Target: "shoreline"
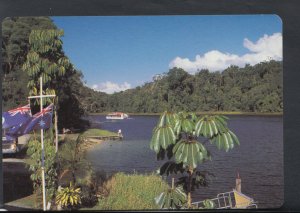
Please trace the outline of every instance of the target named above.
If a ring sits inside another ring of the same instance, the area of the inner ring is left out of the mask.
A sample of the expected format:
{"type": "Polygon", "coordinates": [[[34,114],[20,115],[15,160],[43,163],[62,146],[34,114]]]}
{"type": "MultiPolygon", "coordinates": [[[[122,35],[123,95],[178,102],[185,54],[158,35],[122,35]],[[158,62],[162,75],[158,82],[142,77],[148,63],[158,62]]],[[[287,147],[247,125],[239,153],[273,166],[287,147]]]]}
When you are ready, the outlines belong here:
{"type": "MultiPolygon", "coordinates": [[[[255,116],[283,116],[283,112],[263,113],[265,112],[236,112],[218,111],[209,111],[205,112],[196,112],[196,115],[202,115],[206,114],[213,115],[238,115],[255,116]]],[[[150,116],[161,115],[161,113],[127,113],[128,115],[135,116],[150,116]]],[[[110,112],[103,112],[99,113],[87,113],[88,116],[93,115],[105,115],[110,112]]]]}
{"type": "Polygon", "coordinates": [[[82,150],[84,153],[85,153],[95,146],[96,145],[101,144],[105,141],[103,140],[95,139],[87,138],[86,139],[83,145],[82,150]]]}

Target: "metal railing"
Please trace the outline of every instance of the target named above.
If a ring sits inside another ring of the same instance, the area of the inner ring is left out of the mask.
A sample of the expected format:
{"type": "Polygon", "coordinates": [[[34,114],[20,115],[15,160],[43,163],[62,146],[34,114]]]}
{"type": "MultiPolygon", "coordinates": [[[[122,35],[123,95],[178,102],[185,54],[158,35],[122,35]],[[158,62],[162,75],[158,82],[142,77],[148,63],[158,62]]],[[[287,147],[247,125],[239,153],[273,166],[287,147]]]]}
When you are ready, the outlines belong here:
{"type": "MultiPolygon", "coordinates": [[[[212,199],[209,199],[211,202],[212,200],[215,205],[214,209],[232,209],[237,208],[236,205],[236,203],[234,195],[234,191],[229,191],[231,192],[226,192],[217,194],[217,197],[212,199]]],[[[245,208],[257,208],[257,204],[251,198],[252,202],[252,203],[248,205],[248,203],[245,203],[245,208]]],[[[191,204],[198,208],[204,207],[204,201],[200,201],[196,202],[194,202],[191,204]]]]}
{"type": "MultiPolygon", "coordinates": [[[[224,196],[226,195],[218,197],[211,199],[208,200],[212,201],[215,205],[214,209],[228,209],[233,208],[231,198],[230,196],[224,196]]],[[[191,204],[198,208],[204,207],[204,201],[200,201],[198,202],[194,202],[191,204]]]]}

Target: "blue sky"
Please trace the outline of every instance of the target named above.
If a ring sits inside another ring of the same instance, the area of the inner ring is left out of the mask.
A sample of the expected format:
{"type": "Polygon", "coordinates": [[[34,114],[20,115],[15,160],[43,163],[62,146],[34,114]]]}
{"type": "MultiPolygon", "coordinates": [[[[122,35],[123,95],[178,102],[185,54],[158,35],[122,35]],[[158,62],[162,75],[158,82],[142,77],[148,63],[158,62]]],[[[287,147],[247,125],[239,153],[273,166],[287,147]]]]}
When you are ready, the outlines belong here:
{"type": "Polygon", "coordinates": [[[75,67],[83,72],[87,85],[95,89],[110,93],[139,85],[151,80],[155,74],[166,72],[173,66],[181,67],[192,74],[198,69],[207,68],[212,71],[221,70],[233,63],[242,67],[245,63],[255,64],[264,59],[281,59],[282,49],[281,39],[282,24],[280,18],[275,15],[236,15],[234,16],[127,16],[69,17],[51,17],[55,24],[65,32],[63,39],[63,49],[75,67]]]}

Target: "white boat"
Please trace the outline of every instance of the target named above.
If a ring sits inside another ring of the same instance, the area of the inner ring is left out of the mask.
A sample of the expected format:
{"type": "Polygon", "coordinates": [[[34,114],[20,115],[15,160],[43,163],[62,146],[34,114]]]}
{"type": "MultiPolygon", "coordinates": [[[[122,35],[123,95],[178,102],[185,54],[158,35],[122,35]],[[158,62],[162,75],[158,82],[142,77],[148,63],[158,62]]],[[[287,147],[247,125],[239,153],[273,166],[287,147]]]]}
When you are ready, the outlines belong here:
{"type": "Polygon", "coordinates": [[[124,119],[129,117],[128,114],[120,112],[112,112],[114,113],[109,113],[106,117],[106,119],[124,119]]]}

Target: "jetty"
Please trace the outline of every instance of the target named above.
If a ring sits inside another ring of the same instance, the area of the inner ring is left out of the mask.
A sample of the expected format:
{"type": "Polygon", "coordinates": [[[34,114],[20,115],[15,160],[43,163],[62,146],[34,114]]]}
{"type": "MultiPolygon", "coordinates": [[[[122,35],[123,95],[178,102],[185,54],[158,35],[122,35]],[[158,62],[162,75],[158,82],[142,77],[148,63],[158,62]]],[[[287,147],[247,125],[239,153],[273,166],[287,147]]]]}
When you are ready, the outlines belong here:
{"type": "Polygon", "coordinates": [[[123,135],[109,135],[105,136],[87,136],[87,139],[91,139],[104,140],[121,140],[123,139],[123,135]]]}

